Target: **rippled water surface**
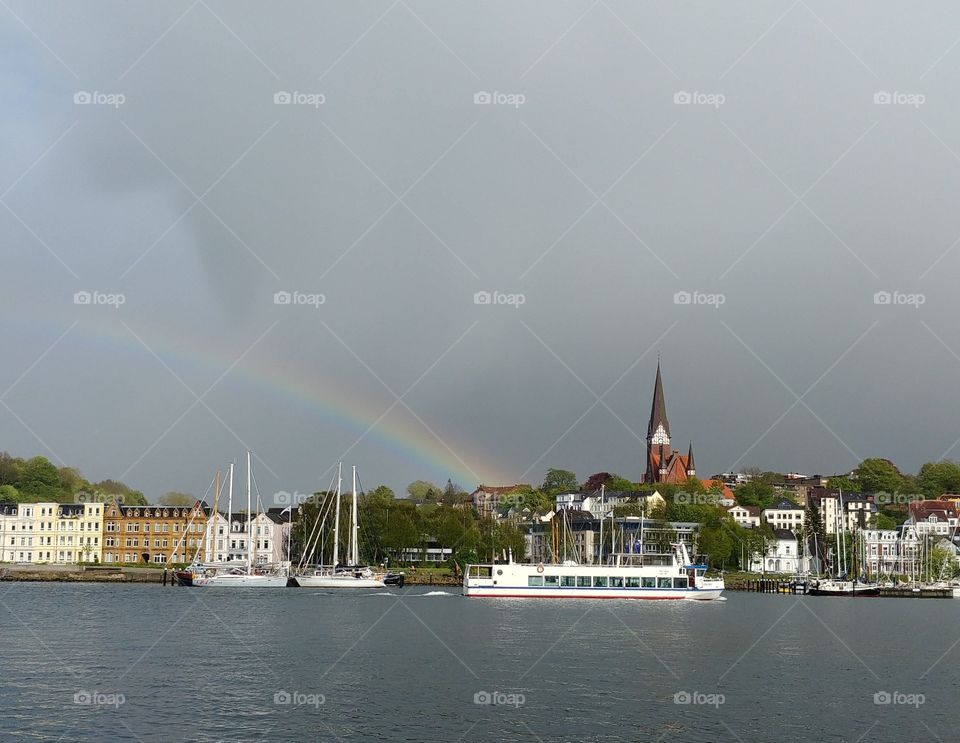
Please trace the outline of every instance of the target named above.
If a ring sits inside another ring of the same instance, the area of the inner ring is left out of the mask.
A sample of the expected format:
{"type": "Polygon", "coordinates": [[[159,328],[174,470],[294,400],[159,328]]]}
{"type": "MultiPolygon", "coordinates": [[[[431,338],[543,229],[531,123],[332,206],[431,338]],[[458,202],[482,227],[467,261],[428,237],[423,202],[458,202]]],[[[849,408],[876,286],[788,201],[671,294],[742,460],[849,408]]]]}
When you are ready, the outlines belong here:
{"type": "Polygon", "coordinates": [[[960,601],[792,597],[731,593],[718,602],[601,602],[465,599],[457,594],[415,589],[387,593],[335,594],[304,590],[240,591],[86,584],[8,584],[0,587],[0,701],[0,740],[99,741],[562,741],[955,741],[960,726],[960,601]],[[475,704],[495,694],[500,704],[475,704]]]}

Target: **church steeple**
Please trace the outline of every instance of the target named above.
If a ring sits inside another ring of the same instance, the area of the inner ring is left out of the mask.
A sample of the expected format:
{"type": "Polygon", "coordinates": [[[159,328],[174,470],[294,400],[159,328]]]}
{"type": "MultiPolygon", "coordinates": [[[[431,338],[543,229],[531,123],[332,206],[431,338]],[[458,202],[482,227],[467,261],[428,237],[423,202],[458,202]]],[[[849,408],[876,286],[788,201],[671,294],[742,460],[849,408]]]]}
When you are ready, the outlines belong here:
{"type": "Polygon", "coordinates": [[[696,472],[693,453],[692,444],[692,439],[689,445],[687,459],[687,464],[686,473],[688,477],[695,476],[696,472]]]}
{"type": "Polygon", "coordinates": [[[666,414],[665,403],[661,374],[660,363],[658,362],[653,399],[647,435],[648,439],[665,438],[663,441],[657,440],[656,443],[663,443],[669,445],[670,434],[669,425],[666,414]],[[658,432],[662,427],[661,436],[657,437],[658,432]]]}

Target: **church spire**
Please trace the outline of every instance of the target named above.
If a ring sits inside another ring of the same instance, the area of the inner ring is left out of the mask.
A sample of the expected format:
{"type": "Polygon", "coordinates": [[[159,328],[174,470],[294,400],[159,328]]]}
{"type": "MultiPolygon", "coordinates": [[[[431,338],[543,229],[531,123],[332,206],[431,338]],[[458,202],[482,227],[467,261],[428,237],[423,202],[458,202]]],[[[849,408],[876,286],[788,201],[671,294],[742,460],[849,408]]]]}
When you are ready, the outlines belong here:
{"type": "Polygon", "coordinates": [[[689,476],[694,476],[696,472],[694,460],[694,456],[692,446],[692,439],[689,445],[687,459],[687,463],[686,474],[689,476]]]}
{"type": "Polygon", "coordinates": [[[669,443],[670,432],[665,409],[665,401],[662,383],[659,359],[658,362],[653,400],[647,435],[651,439],[661,426],[667,438],[666,443],[669,443]]]}

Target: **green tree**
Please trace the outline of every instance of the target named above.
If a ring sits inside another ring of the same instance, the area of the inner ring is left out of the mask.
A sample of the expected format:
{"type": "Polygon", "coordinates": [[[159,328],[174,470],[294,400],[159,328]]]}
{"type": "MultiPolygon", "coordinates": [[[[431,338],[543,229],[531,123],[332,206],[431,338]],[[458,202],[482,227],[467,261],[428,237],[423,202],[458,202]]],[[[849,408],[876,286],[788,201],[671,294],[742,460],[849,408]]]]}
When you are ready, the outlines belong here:
{"type": "Polygon", "coordinates": [[[64,491],[57,467],[43,456],[36,456],[27,461],[21,469],[19,479],[16,485],[17,490],[25,497],[32,501],[39,501],[43,500],[58,501],[64,499],[64,491]]]}
{"type": "Polygon", "coordinates": [[[776,493],[772,485],[761,482],[751,482],[738,485],[734,492],[735,499],[738,504],[745,506],[754,506],[762,508],[766,508],[773,504],[776,499],[776,493]]]}
{"type": "Polygon", "coordinates": [[[945,493],[949,492],[953,493],[960,492],[960,464],[950,460],[942,460],[938,462],[929,462],[922,465],[917,476],[917,484],[920,490],[929,498],[936,498],[945,493]]]}
{"type": "Polygon", "coordinates": [[[554,495],[565,492],[575,492],[579,490],[579,487],[575,473],[563,469],[550,468],[547,472],[541,488],[546,493],[550,495],[554,495]]]}
{"type": "Polygon", "coordinates": [[[8,452],[0,452],[0,485],[14,485],[20,480],[20,474],[23,464],[23,459],[12,457],[8,452]]]}
{"type": "Polygon", "coordinates": [[[896,519],[881,512],[879,512],[869,519],[869,527],[872,529],[891,530],[896,528],[898,524],[896,519]]]}
{"type": "Polygon", "coordinates": [[[5,484],[0,486],[0,503],[7,503],[14,504],[20,502],[20,494],[13,485],[5,484]]]}
{"type": "Polygon", "coordinates": [[[406,490],[410,498],[418,501],[437,500],[443,490],[429,481],[421,480],[416,480],[408,485],[406,490]]]}
{"type": "Polygon", "coordinates": [[[197,500],[195,496],[186,493],[175,491],[169,491],[161,496],[158,502],[159,505],[170,506],[192,506],[197,500]]]}
{"type": "Polygon", "coordinates": [[[860,463],[854,472],[856,481],[861,485],[861,492],[883,492],[894,493],[902,491],[904,483],[902,475],[890,460],[879,458],[867,458],[860,463]]]}

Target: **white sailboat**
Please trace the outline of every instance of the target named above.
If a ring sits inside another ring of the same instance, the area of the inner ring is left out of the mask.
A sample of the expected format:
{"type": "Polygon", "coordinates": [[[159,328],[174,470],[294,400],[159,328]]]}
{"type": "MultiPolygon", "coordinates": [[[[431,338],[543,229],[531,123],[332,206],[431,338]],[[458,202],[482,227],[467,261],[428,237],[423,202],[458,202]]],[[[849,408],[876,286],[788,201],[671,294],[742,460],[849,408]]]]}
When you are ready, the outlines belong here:
{"type": "Polygon", "coordinates": [[[335,503],[332,566],[328,568],[322,567],[293,577],[298,586],[308,588],[383,588],[385,575],[375,572],[368,567],[359,565],[359,552],[358,537],[359,533],[357,513],[357,488],[356,465],[352,469],[351,528],[345,566],[341,565],[339,558],[339,528],[341,501],[341,469],[342,465],[338,464],[337,484],[335,503]]]}
{"type": "MultiPolygon", "coordinates": [[[[200,587],[263,588],[280,588],[288,586],[288,578],[285,566],[275,572],[254,566],[254,553],[258,542],[255,532],[256,519],[253,517],[251,497],[251,454],[248,450],[247,455],[247,556],[246,565],[226,568],[217,568],[192,574],[192,585],[200,587]]],[[[231,464],[230,475],[230,491],[232,504],[233,468],[231,464]]]]}

